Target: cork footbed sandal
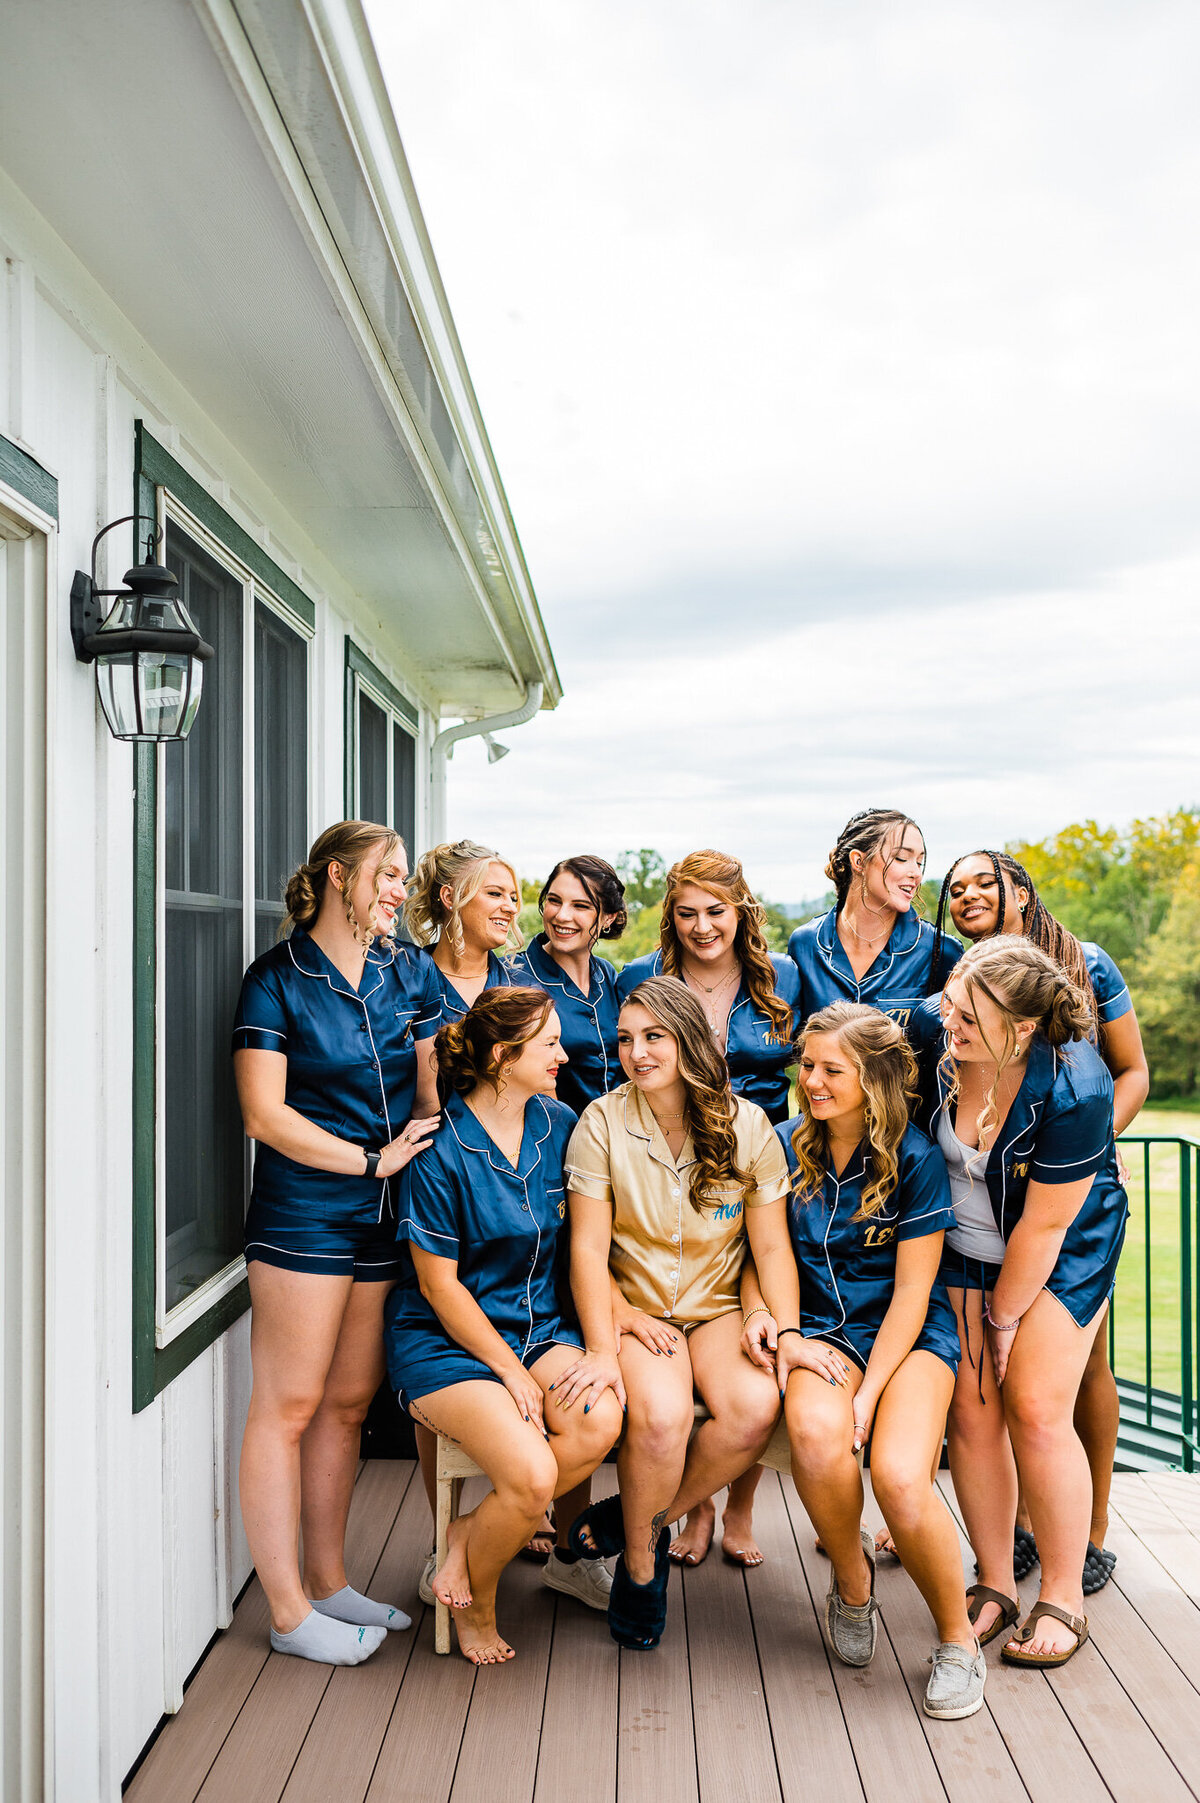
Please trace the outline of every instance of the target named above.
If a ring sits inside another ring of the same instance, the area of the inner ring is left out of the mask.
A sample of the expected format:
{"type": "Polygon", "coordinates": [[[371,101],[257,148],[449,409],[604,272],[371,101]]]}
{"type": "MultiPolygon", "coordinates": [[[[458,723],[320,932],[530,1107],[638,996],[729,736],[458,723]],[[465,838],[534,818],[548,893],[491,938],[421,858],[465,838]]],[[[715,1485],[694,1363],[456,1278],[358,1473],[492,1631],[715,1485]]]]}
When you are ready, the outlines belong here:
{"type": "Polygon", "coordinates": [[[967,1589],[966,1594],[968,1601],[968,1620],[975,1626],[984,1606],[992,1604],[998,1607],[1001,1612],[987,1632],[979,1636],[980,1647],[985,1646],[1012,1627],[1018,1621],[1020,1614],[1019,1602],[990,1587],[976,1583],[967,1589]]]}
{"type": "Polygon", "coordinates": [[[1030,1611],[1023,1626],[1010,1638],[1019,1644],[1027,1643],[1036,1637],[1036,1622],[1039,1617],[1048,1616],[1065,1625],[1076,1637],[1076,1644],[1061,1654],[1050,1656],[1033,1656],[1016,1651],[1010,1652],[1007,1645],[1001,1649],[1001,1659],[1014,1666],[1025,1666],[1041,1669],[1057,1668],[1065,1664],[1076,1654],[1089,1638],[1089,1625],[1087,1617],[1077,1617],[1050,1603],[1038,1600],[1030,1611]]]}

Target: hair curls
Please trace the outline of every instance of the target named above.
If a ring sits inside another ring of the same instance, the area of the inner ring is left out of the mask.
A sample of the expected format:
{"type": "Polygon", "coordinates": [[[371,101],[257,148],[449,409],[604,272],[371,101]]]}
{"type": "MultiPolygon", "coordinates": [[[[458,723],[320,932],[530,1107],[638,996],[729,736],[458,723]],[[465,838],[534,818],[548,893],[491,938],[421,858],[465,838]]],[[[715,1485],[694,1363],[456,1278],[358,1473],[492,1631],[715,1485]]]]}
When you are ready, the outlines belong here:
{"type": "MultiPolygon", "coordinates": [[[[979,1146],[985,1150],[994,1135],[999,1117],[997,1098],[1000,1076],[1020,1052],[1016,1024],[1031,1020],[1050,1046],[1061,1047],[1090,1037],[1094,1002],[1051,956],[1027,940],[1014,936],[990,937],[971,947],[950,973],[947,984],[961,983],[978,1019],[977,1001],[980,994],[998,1010],[1005,1037],[1003,1047],[993,1047],[980,1026],[980,1037],[996,1064],[996,1075],[977,1121],[979,1146]]],[[[950,1103],[958,1094],[958,1067],[947,1045],[939,1067],[945,1080],[950,1103]]]]}
{"type": "MultiPolygon", "coordinates": [[[[406,928],[417,945],[426,946],[444,937],[456,959],[461,959],[465,948],[461,916],[464,908],[483,888],[491,862],[500,863],[509,873],[519,896],[520,886],[513,867],[493,849],[466,839],[438,845],[422,855],[408,884],[408,897],[403,911],[406,928]],[[449,887],[452,898],[448,905],[440,892],[449,887]]],[[[520,949],[523,942],[514,922],[506,942],[512,949],[520,949]]]]}
{"type": "Polygon", "coordinates": [[[279,930],[280,939],[297,926],[310,931],[316,921],[329,883],[329,866],[335,862],[340,868],[342,901],[346,919],[355,940],[364,951],[370,948],[381,881],[379,873],[403,846],[399,835],[386,825],[358,820],[343,820],[324,830],[310,848],[307,860],[291,874],[284,891],[286,913],[279,930]],[[381,847],[369,920],[365,928],[357,921],[351,899],[363,867],[372,851],[381,847]]]}
{"type": "MultiPolygon", "coordinates": [[[[843,828],[827,860],[824,873],[834,883],[836,898],[836,912],[840,914],[848,897],[855,872],[850,853],[857,851],[863,855],[864,865],[883,848],[890,834],[898,828],[902,836],[909,826],[919,833],[916,822],[903,811],[873,807],[853,815],[843,828]]],[[[865,901],[865,869],[862,880],[865,901]]],[[[885,858],[885,870],[892,860],[885,858]]]]}
{"type": "Polygon", "coordinates": [[[460,1021],[445,1024],[435,1036],[438,1099],[443,1106],[452,1094],[467,1095],[484,1083],[497,1092],[502,1086],[502,1066],[541,1030],[553,1008],[552,999],[541,989],[516,985],[485,988],[460,1021]]]}
{"type": "Polygon", "coordinates": [[[697,1156],[690,1185],[690,1203],[699,1213],[722,1184],[739,1184],[745,1197],[754,1186],[754,1177],[741,1171],[736,1162],[737,1146],[734,1128],[735,1101],[724,1062],[701,1004],[688,988],[674,978],[661,976],[645,979],[627,997],[622,1008],[640,1004],[676,1042],[679,1074],[686,1092],[684,1115],[697,1156]]]}
{"type": "Polygon", "coordinates": [[[667,875],[660,926],[660,944],[664,975],[683,979],[682,950],[673,915],[680,890],[687,885],[699,887],[737,911],[737,926],[733,948],[743,970],[753,1007],[768,1016],[777,1035],[791,1036],[792,1012],[776,993],[774,971],[763,930],[765,911],[749,886],[739,859],[707,848],[689,854],[672,866],[667,875]]]}
{"type": "MultiPolygon", "coordinates": [[[[802,1059],[808,1038],[817,1033],[835,1033],[848,1061],[853,1066],[864,1095],[864,1124],[871,1175],[853,1219],[867,1219],[879,1213],[898,1184],[898,1152],[909,1123],[911,1104],[916,1100],[918,1075],[916,1060],[900,1026],[880,1011],[859,1003],[839,1001],[809,1017],[797,1041],[798,1057],[802,1059]]],[[[798,1165],[792,1190],[797,1202],[806,1203],[822,1193],[830,1163],[829,1127],[808,1112],[807,1095],[801,1084],[799,1094],[802,1119],[791,1138],[798,1165]]]]}
{"type": "Polygon", "coordinates": [[[537,904],[540,911],[544,911],[545,903],[552,886],[562,871],[572,875],[582,886],[596,912],[596,928],[590,941],[593,946],[598,939],[614,940],[620,937],[628,922],[624,886],[613,866],[600,857],[590,854],[580,854],[558,860],[540,891],[537,904]],[[607,927],[600,924],[604,915],[612,916],[607,927]]]}

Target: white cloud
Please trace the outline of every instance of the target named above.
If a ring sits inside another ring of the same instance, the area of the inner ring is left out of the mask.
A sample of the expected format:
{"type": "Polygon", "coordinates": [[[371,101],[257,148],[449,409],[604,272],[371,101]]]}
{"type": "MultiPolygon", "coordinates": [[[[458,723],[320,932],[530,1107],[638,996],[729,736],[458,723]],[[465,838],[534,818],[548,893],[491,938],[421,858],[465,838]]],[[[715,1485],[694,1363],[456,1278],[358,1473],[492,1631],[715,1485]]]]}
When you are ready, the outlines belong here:
{"type": "Polygon", "coordinates": [[[790,899],[820,887],[824,849],[845,814],[879,796],[909,807],[927,826],[933,863],[965,844],[1048,830],[1083,814],[1113,820],[1196,799],[1198,527],[1194,475],[1200,389],[1200,251],[1191,228],[1200,158],[1192,75],[1200,49],[1200,12],[1177,3],[833,4],[831,0],[624,0],[394,7],[375,0],[369,12],[435,247],[566,684],[563,707],[512,736],[513,757],[487,771],[465,747],[452,765],[452,823],[507,845],[530,872],[570,845],[723,844],[740,851],[765,890],[790,899]]]}

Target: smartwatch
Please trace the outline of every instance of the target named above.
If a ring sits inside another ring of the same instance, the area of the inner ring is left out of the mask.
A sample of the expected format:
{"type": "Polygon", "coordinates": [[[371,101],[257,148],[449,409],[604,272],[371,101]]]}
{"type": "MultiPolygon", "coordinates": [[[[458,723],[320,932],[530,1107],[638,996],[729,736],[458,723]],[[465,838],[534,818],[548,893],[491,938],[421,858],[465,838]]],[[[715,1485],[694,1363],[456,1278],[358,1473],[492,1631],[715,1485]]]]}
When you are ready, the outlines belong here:
{"type": "Polygon", "coordinates": [[[365,1176],[370,1179],[376,1179],[382,1152],[363,1147],[366,1164],[365,1176]]]}

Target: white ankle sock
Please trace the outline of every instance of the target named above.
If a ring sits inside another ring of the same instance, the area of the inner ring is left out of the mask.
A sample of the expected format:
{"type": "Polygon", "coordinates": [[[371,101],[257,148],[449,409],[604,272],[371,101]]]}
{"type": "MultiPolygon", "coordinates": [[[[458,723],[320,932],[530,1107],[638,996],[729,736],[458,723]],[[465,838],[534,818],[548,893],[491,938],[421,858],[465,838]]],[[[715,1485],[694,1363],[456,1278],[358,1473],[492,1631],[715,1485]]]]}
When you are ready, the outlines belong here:
{"type": "Polygon", "coordinates": [[[357,1592],[348,1585],[325,1599],[311,1599],[313,1608],[325,1616],[358,1626],[369,1626],[401,1631],[411,1626],[411,1618],[400,1609],[375,1601],[357,1592]]]}
{"type": "Polygon", "coordinates": [[[362,1662],[375,1652],[386,1638],[386,1630],[377,1626],[356,1626],[313,1611],[290,1633],[282,1634],[271,1628],[270,1643],[274,1651],[306,1658],[318,1663],[351,1666],[362,1662]]]}

